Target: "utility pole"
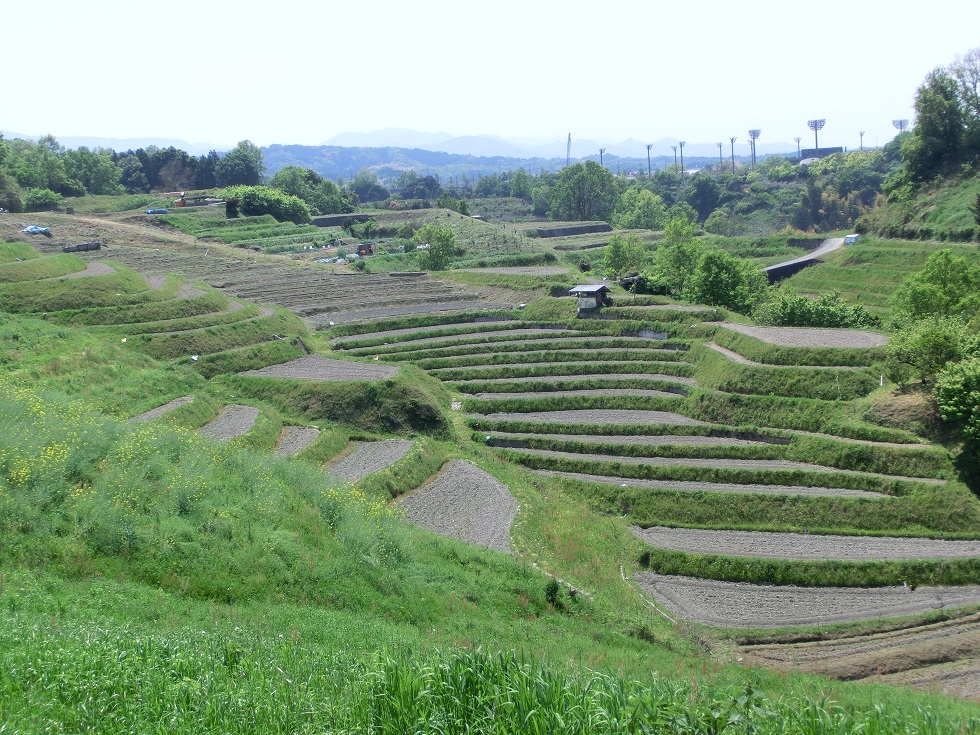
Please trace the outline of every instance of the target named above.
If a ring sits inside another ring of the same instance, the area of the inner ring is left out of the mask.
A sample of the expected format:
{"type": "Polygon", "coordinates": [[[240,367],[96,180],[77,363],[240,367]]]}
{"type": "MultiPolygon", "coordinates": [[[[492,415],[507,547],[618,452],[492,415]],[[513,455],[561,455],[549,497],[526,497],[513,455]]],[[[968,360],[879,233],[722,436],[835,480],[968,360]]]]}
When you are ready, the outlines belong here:
{"type": "Polygon", "coordinates": [[[730,137],[731,149],[731,156],[732,172],[735,173],[734,145],[734,144],[738,137],[730,137]]]}
{"type": "Polygon", "coordinates": [[[815,154],[819,159],[818,131],[824,127],[827,120],[823,119],[808,120],[808,127],[814,132],[815,138],[815,154]]]}
{"type": "Polygon", "coordinates": [[[723,143],[721,142],[717,142],[717,144],[719,151],[719,171],[720,171],[723,165],[723,158],[722,149],[723,143]]]}
{"type": "Polygon", "coordinates": [[[753,129],[748,131],[750,139],[751,155],[751,159],[753,170],[756,162],[756,140],[761,134],[761,129],[753,129]]]}
{"type": "Polygon", "coordinates": [[[794,140],[797,144],[798,148],[798,162],[801,158],[801,147],[800,149],[801,138],[799,137],[795,137],[794,140]]]}
{"type": "Polygon", "coordinates": [[[860,149],[863,153],[863,139],[865,132],[866,131],[859,131],[860,141],[860,149]]]}
{"type": "Polygon", "coordinates": [[[674,153],[675,163],[675,171],[677,168],[677,147],[676,145],[672,145],[671,147],[674,153]]]}
{"type": "Polygon", "coordinates": [[[650,155],[652,144],[647,144],[646,147],[647,151],[648,163],[648,177],[652,176],[651,162],[650,155]]]}
{"type": "Polygon", "coordinates": [[[566,167],[570,166],[570,156],[571,144],[572,140],[571,133],[568,134],[566,153],[566,167]]]}
{"type": "Polygon", "coordinates": [[[603,155],[606,149],[605,148],[601,148],[599,149],[600,157],[600,166],[604,165],[603,164],[603,155]]]}
{"type": "Polygon", "coordinates": [[[679,141],[680,149],[681,170],[680,168],[681,179],[683,182],[684,174],[683,151],[686,141],[679,141]]]}

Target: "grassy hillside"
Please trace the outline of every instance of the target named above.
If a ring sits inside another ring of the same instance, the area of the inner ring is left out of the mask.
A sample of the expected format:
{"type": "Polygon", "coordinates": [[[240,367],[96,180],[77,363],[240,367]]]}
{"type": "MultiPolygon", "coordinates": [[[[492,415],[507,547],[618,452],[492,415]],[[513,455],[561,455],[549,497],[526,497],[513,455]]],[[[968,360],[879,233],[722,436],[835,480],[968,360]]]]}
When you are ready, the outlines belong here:
{"type": "MultiPolygon", "coordinates": [[[[713,631],[659,613],[630,580],[643,567],[713,579],[820,585],[873,585],[910,579],[958,585],[975,573],[972,560],[811,564],[791,560],[755,561],[654,549],[630,533],[630,524],[709,528],[969,539],[980,535],[980,505],[959,481],[953,455],[907,431],[870,423],[868,405],[880,396],[875,349],[779,348],[699,322],[727,318],[721,310],[677,311],[658,298],[619,304],[599,320],[576,320],[571,300],[543,296],[514,313],[405,316],[311,332],[293,313],[254,306],[223,290],[175,276],[152,281],[112,260],[110,272],[65,282],[60,273],[78,266],[74,259],[16,245],[3,249],[12,275],[0,289],[0,592],[0,720],[13,731],[145,731],[145,722],[165,722],[170,732],[599,732],[980,732],[980,710],[974,704],[874,683],[858,685],[737,666],[737,653],[713,631]],[[465,459],[501,480],[520,505],[509,556],[445,538],[404,523],[391,499],[412,493],[453,459],[465,459]],[[236,375],[240,371],[286,362],[309,351],[360,364],[399,366],[394,378],[329,382],[236,375]],[[414,441],[408,454],[389,468],[349,484],[323,470],[357,443],[396,436],[414,441]],[[590,425],[534,419],[536,412],[658,411],[681,422],[590,425]],[[226,443],[205,440],[198,431],[232,405],[258,410],[254,426],[226,443]],[[875,492],[874,498],[737,494],[739,484],[875,492]],[[293,459],[273,457],[283,427],[317,427],[317,439],[293,459]],[[762,364],[733,364],[706,344],[712,339],[762,364]],[[131,419],[180,397],[194,399],[149,422],[131,419]],[[720,492],[679,490],[688,482],[715,483],[720,492]],[[633,480],[675,483],[672,489],[640,489],[633,480]],[[546,475],[566,470],[603,479],[586,481],[546,475]],[[667,334],[667,340],[638,336],[641,330],[667,334]]],[[[508,264],[507,257],[541,257],[540,248],[507,250],[519,235],[451,216],[468,254],[508,264]]],[[[535,292],[562,291],[568,277],[458,274],[467,285],[535,292]]],[[[776,257],[783,244],[748,240],[729,244],[758,258],[776,257]]],[[[126,219],[132,237],[147,223],[126,219]]]]}
{"type": "Polygon", "coordinates": [[[974,206],[980,193],[980,178],[968,175],[959,178],[949,179],[938,179],[915,190],[910,189],[893,192],[886,199],[882,197],[876,206],[863,216],[859,224],[859,231],[877,234],[884,237],[952,242],[980,241],[980,228],[970,207],[974,206]]]}

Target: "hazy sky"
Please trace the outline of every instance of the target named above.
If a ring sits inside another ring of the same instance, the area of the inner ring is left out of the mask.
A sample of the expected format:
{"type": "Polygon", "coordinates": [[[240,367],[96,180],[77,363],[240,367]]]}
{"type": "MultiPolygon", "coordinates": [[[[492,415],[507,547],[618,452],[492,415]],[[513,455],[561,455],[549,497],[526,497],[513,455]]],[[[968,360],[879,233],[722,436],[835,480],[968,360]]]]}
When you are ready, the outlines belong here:
{"type": "Polygon", "coordinates": [[[31,135],[176,138],[226,147],[246,138],[260,145],[280,143],[320,144],[341,131],[367,132],[391,127],[463,135],[490,134],[512,139],[563,140],[570,131],[575,139],[656,141],[669,136],[707,144],[761,128],[761,142],[814,141],[805,121],[826,118],[819,144],[858,147],[860,129],[867,145],[882,144],[894,135],[893,118],[912,118],[913,94],[927,73],[980,44],[980,2],[974,0],[891,1],[857,0],[723,2],[711,1],[606,0],[594,3],[535,0],[452,1],[356,0],[324,2],[148,3],[143,0],[50,0],[41,4],[8,2],[2,11],[4,72],[0,77],[0,129],[31,135]]]}

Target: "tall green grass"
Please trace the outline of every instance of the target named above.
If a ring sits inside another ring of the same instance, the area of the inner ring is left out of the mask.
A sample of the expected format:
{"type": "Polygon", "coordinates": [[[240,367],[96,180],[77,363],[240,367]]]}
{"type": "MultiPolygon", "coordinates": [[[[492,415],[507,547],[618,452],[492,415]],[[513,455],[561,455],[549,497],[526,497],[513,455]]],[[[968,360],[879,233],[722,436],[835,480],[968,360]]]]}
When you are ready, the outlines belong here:
{"type": "Polygon", "coordinates": [[[27,243],[17,242],[0,242],[0,264],[13,263],[15,262],[38,258],[39,254],[36,249],[27,243]]]}

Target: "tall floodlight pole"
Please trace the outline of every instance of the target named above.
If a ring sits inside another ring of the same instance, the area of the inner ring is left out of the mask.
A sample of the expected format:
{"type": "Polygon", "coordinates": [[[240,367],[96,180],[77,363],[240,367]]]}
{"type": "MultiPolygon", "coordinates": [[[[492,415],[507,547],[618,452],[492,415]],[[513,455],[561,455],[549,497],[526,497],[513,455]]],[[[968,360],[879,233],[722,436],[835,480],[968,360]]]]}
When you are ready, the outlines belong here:
{"type": "Polygon", "coordinates": [[[599,149],[600,155],[600,166],[604,165],[603,164],[603,155],[606,149],[605,148],[601,148],[599,149]]]}
{"type": "Polygon", "coordinates": [[[648,177],[652,175],[651,166],[650,152],[653,144],[647,144],[646,147],[647,151],[648,163],[648,177]]]}
{"type": "Polygon", "coordinates": [[[818,131],[824,127],[827,120],[823,119],[808,120],[808,127],[814,132],[815,138],[815,149],[816,155],[819,159],[818,131]]]}
{"type": "Polygon", "coordinates": [[[680,172],[681,176],[681,180],[683,180],[684,176],[683,149],[687,141],[679,141],[680,151],[680,155],[681,167],[680,172]]]}
{"type": "Polygon", "coordinates": [[[738,137],[730,137],[731,149],[731,155],[732,171],[734,174],[735,170],[734,147],[734,144],[738,137]]]}
{"type": "Polygon", "coordinates": [[[801,138],[799,137],[795,137],[794,140],[797,144],[798,148],[798,162],[801,158],[801,147],[800,149],[801,138]]]}
{"type": "Polygon", "coordinates": [[[676,145],[672,145],[671,147],[674,153],[675,163],[675,171],[677,168],[677,147],[676,145]]]}
{"type": "Polygon", "coordinates": [[[722,142],[718,142],[716,143],[719,149],[719,169],[720,171],[723,165],[723,157],[722,148],[723,144],[722,142]]]}
{"type": "Polygon", "coordinates": [[[761,129],[754,129],[747,131],[750,138],[751,152],[751,158],[753,170],[756,162],[756,142],[757,138],[761,135],[761,129]]]}
{"type": "Polygon", "coordinates": [[[568,134],[566,153],[566,167],[570,166],[570,154],[572,139],[571,133],[568,134]]]}
{"type": "Polygon", "coordinates": [[[908,119],[902,119],[898,120],[893,120],[892,123],[895,128],[899,131],[899,134],[903,133],[908,127],[909,123],[908,119]]]}
{"type": "Polygon", "coordinates": [[[859,131],[860,141],[860,149],[863,153],[863,139],[865,132],[865,131],[861,130],[863,131],[859,131]]]}

